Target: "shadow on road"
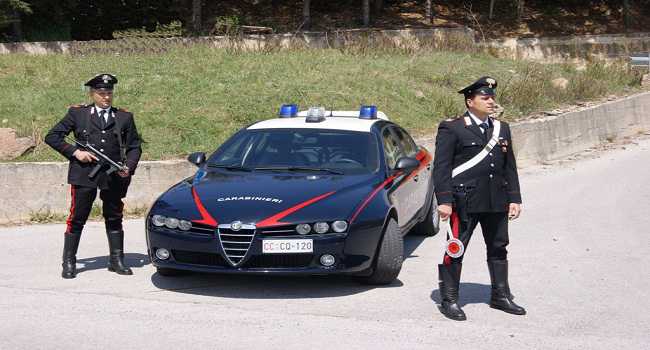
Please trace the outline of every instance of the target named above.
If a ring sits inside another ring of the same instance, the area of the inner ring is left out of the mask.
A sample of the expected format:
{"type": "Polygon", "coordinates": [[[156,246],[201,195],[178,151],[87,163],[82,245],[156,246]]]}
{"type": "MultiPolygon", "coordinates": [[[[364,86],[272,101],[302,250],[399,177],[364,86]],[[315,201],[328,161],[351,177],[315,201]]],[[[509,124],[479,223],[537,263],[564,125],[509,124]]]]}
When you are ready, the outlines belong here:
{"type": "Polygon", "coordinates": [[[428,237],[422,236],[407,235],[404,239],[404,259],[419,257],[416,255],[412,255],[419,245],[428,237]]]}
{"type": "MultiPolygon", "coordinates": [[[[86,271],[101,269],[106,269],[108,265],[108,256],[96,256],[98,257],[85,258],[77,260],[77,264],[82,266],[77,269],[77,273],[82,273],[86,271]]],[[[131,268],[141,268],[146,265],[151,264],[149,258],[146,254],[134,253],[126,253],[124,259],[125,265],[131,268]]]]}
{"type": "Polygon", "coordinates": [[[400,287],[404,285],[398,280],[387,286],[363,285],[351,277],[341,276],[270,276],[248,275],[236,275],[193,273],[172,277],[165,277],[155,272],[151,277],[152,283],[158,288],[175,292],[207,296],[230,298],[275,299],[324,298],[352,295],[365,292],[377,288],[391,288],[400,287]]]}
{"type": "MultiPolygon", "coordinates": [[[[473,283],[461,283],[459,290],[459,304],[461,307],[470,304],[488,304],[490,299],[491,287],[490,285],[481,284],[473,283]]],[[[430,298],[438,304],[442,303],[441,302],[439,291],[438,288],[432,292],[430,298]]]]}

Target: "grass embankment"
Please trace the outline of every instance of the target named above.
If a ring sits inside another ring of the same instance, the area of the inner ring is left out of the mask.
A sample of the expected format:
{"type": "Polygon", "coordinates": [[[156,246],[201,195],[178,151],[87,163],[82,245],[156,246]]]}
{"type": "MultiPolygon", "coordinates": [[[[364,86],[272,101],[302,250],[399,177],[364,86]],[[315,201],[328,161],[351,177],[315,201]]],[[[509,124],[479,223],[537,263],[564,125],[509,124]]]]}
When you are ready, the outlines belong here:
{"type": "Polygon", "coordinates": [[[21,136],[34,136],[38,145],[34,151],[18,159],[22,161],[63,160],[42,142],[43,135],[65,114],[68,105],[88,101],[81,84],[98,72],[114,72],[118,77],[115,104],[135,113],[137,125],[145,140],[143,160],[178,158],[197,150],[211,152],[234,131],[256,120],[274,118],[280,105],[289,102],[297,103],[303,109],[314,104],[342,110],[356,109],[363,104],[375,104],[393,119],[417,135],[427,134],[435,129],[439,120],[458,114],[464,110],[463,98],[455,92],[484,74],[498,79],[498,100],[505,108],[504,118],[512,119],[534,112],[612,94],[626,93],[639,89],[639,77],[616,65],[593,64],[579,72],[571,65],[546,65],[496,58],[482,53],[444,52],[432,50],[408,51],[338,50],[334,49],[263,52],[235,52],[230,50],[196,47],[181,49],[173,49],[166,53],[115,55],[94,54],[85,56],[53,55],[38,56],[18,55],[0,55],[0,127],[15,128],[21,136]],[[566,90],[554,88],[550,81],[561,76],[569,80],[566,90]]]}

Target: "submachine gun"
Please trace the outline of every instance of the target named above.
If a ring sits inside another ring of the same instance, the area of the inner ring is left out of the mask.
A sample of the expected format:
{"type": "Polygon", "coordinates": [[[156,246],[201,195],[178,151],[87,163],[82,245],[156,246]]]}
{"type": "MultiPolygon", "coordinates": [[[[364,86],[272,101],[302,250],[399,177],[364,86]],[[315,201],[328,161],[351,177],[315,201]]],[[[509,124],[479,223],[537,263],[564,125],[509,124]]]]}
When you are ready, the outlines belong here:
{"type": "Polygon", "coordinates": [[[116,171],[125,171],[129,168],[120,163],[116,162],[111,159],[106,155],[88,143],[82,143],[76,140],[73,140],[76,145],[81,147],[85,150],[93,154],[98,160],[96,165],[88,175],[90,179],[94,178],[101,169],[105,166],[107,166],[106,172],[107,176],[116,171]]]}

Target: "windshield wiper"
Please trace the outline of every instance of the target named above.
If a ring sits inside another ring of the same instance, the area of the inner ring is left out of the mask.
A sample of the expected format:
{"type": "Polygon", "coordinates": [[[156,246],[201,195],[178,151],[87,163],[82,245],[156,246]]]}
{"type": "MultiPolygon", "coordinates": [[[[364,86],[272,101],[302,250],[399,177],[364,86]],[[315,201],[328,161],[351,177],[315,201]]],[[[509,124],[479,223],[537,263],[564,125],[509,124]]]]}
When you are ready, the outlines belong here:
{"type": "Polygon", "coordinates": [[[244,167],[240,165],[234,164],[209,164],[208,167],[211,168],[219,168],[236,171],[245,171],[250,172],[253,170],[250,168],[244,167]]]}
{"type": "Polygon", "coordinates": [[[344,173],[340,171],[328,168],[307,167],[293,166],[286,167],[257,167],[253,170],[260,170],[283,171],[322,171],[338,175],[343,175],[344,173]]]}

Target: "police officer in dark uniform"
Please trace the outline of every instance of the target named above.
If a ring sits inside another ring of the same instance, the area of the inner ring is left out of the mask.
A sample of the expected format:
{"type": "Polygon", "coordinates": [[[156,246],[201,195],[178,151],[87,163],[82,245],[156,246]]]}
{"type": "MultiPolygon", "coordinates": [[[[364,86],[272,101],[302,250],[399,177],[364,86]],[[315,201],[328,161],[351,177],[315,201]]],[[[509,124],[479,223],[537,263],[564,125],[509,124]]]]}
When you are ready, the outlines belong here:
{"type": "Polygon", "coordinates": [[[62,120],[49,131],[45,138],[45,142],[69,160],[68,182],[71,186],[71,207],[64,240],[62,277],[67,279],[76,277],[76,254],[83,228],[90,213],[98,191],[103,204],[102,211],[105,222],[110,254],[108,270],[124,275],[131,275],[132,271],[123,262],[123,246],[124,234],[122,226],[123,210],[122,198],[126,196],[127,190],[141,155],[141,140],[138,134],[132,113],[112,106],[113,88],[118,81],[114,75],[102,73],[85,82],[93,104],[72,106],[62,120]],[[121,171],[107,174],[107,164],[94,176],[89,176],[99,160],[94,154],[66,141],[65,138],[72,131],[76,140],[83,144],[90,144],[114,161],[126,165],[121,171]]]}
{"type": "Polygon", "coordinates": [[[450,223],[446,253],[439,267],[439,289],[441,296],[440,311],[449,318],[456,320],[466,320],[465,314],[458,304],[459,286],[463,255],[477,224],[481,226],[487,249],[487,259],[492,287],[490,306],[512,314],[525,315],[525,309],[514,303],[509,289],[507,251],[508,239],[508,221],[517,218],[521,212],[518,176],[509,125],[492,117],[496,106],[495,99],[496,79],[483,77],[458,92],[464,95],[467,111],[463,116],[441,122],[437,134],[434,164],[434,185],[440,218],[450,223]]]}

